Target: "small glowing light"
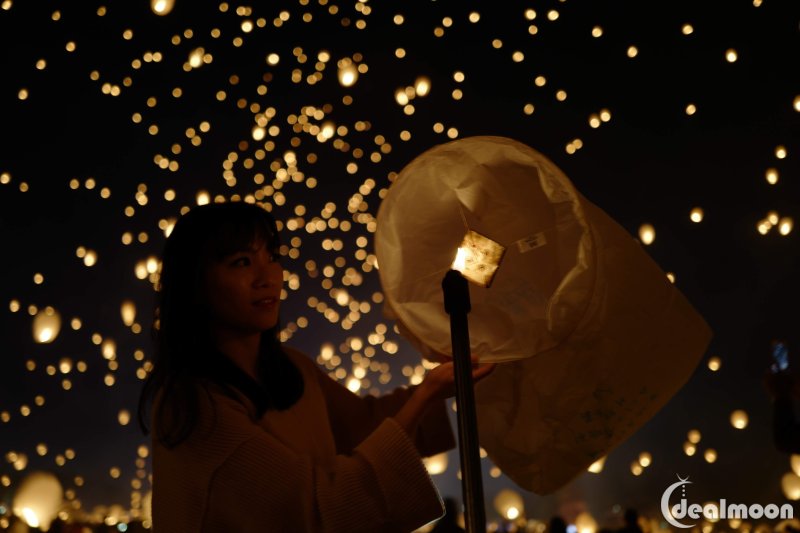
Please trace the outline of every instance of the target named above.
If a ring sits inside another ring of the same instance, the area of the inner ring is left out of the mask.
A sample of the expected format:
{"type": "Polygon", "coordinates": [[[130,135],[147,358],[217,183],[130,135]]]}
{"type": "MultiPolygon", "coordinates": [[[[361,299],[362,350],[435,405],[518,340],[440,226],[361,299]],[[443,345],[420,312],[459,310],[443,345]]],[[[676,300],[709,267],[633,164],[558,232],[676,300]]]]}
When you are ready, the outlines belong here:
{"type": "Polygon", "coordinates": [[[667,272],[666,275],[666,276],[670,282],[674,284],[676,280],[676,278],[675,274],[671,272],[667,272]]]}
{"type": "Polygon", "coordinates": [[[779,228],[780,235],[788,235],[792,231],[793,227],[793,219],[790,217],[784,217],[780,219],[778,224],[779,228]]]}
{"type": "Polygon", "coordinates": [[[639,237],[642,243],[646,245],[649,245],[653,243],[655,239],[655,228],[650,224],[643,224],[639,229],[639,237]]]}
{"type": "Polygon", "coordinates": [[[469,21],[472,23],[477,23],[480,19],[480,14],[477,12],[471,12],[469,15],[469,21]]]}
{"type": "Polygon", "coordinates": [[[537,15],[534,9],[526,9],[525,14],[525,18],[528,20],[533,20],[535,19],[537,15]]]}
{"type": "Polygon", "coordinates": [[[775,152],[775,154],[776,158],[781,159],[785,159],[787,155],[787,151],[785,147],[781,145],[781,146],[776,147],[775,152]]]}
{"type": "Polygon", "coordinates": [[[635,46],[629,46],[627,50],[627,56],[630,58],[635,58],[638,54],[638,48],[635,46]]]}
{"type": "Polygon", "coordinates": [[[602,36],[603,35],[603,31],[602,27],[598,26],[594,26],[591,33],[594,38],[598,38],[602,36]]]}
{"type": "Polygon", "coordinates": [[[773,168],[768,168],[765,175],[767,182],[771,185],[776,185],[779,179],[779,174],[777,169],[773,168]]]}
{"type": "Polygon", "coordinates": [[[588,468],[589,472],[597,474],[602,472],[606,458],[607,457],[603,457],[592,463],[588,468]]]}
{"type": "Polygon", "coordinates": [[[699,223],[703,220],[704,214],[703,209],[698,207],[692,209],[690,213],[690,217],[691,221],[695,223],[699,223]]]}
{"type": "Polygon", "coordinates": [[[556,97],[558,101],[564,101],[567,99],[567,95],[566,91],[562,90],[558,90],[556,94],[556,97]]]}
{"type": "Polygon", "coordinates": [[[127,426],[129,424],[131,416],[129,411],[123,409],[123,410],[119,411],[118,416],[118,420],[119,424],[123,426],[127,426]]]}
{"type": "Polygon", "coordinates": [[[61,318],[58,312],[51,307],[48,307],[36,313],[33,322],[33,332],[34,340],[38,343],[49,343],[55,340],[59,333],[61,326],[61,318]]]}
{"type": "Polygon", "coordinates": [[[749,419],[747,413],[743,410],[736,410],[731,413],[730,417],[730,421],[732,426],[737,429],[744,429],[747,427],[749,419]]]}
{"type": "Polygon", "coordinates": [[[642,452],[639,456],[639,463],[642,467],[646,468],[652,464],[652,457],[650,453],[646,452],[642,452]]]}
{"type": "Polygon", "coordinates": [[[529,115],[533,114],[535,110],[534,104],[528,103],[524,106],[523,110],[524,114],[529,115]]]}
{"type": "Polygon", "coordinates": [[[338,77],[340,84],[344,87],[348,87],[353,86],[356,82],[358,78],[359,74],[358,70],[356,66],[352,64],[347,64],[349,65],[339,68],[338,73],[338,77]]]}
{"type": "Polygon", "coordinates": [[[685,109],[686,114],[690,116],[695,114],[697,110],[696,106],[693,104],[688,104],[685,109]]]}
{"type": "Polygon", "coordinates": [[[174,0],[151,0],[151,8],[153,12],[157,15],[164,16],[170,13],[174,6],[174,0]]]}
{"type": "Polygon", "coordinates": [[[714,463],[717,459],[717,452],[713,449],[707,449],[704,453],[704,458],[709,464],[714,463]]]}
{"type": "Polygon", "coordinates": [[[795,110],[795,111],[800,112],[800,95],[799,95],[794,98],[793,106],[795,110]]]}
{"type": "Polygon", "coordinates": [[[721,360],[719,357],[715,356],[709,359],[708,363],[708,367],[710,370],[715,372],[719,370],[721,366],[721,360]]]}
{"type": "Polygon", "coordinates": [[[19,100],[25,100],[28,98],[29,94],[28,90],[24,88],[19,90],[18,95],[19,100]]]}
{"type": "Polygon", "coordinates": [[[506,518],[509,520],[515,520],[519,515],[519,510],[515,507],[512,506],[507,509],[506,514],[506,518]]]}
{"type": "Polygon", "coordinates": [[[604,122],[609,122],[611,118],[611,114],[609,110],[607,109],[602,109],[600,112],[600,119],[604,122]]]}
{"type": "Polygon", "coordinates": [[[347,383],[347,387],[351,392],[355,393],[359,391],[361,387],[361,381],[355,377],[351,377],[348,381],[347,383]]]}
{"type": "Polygon", "coordinates": [[[512,55],[512,60],[517,63],[522,62],[524,59],[524,55],[523,53],[519,51],[515,51],[512,55]]]}
{"type": "Polygon", "coordinates": [[[459,271],[465,277],[483,287],[489,287],[505,252],[505,247],[486,237],[470,230],[465,236],[458,249],[452,265],[453,269],[459,271]]]}
{"type": "Polygon", "coordinates": [[[694,30],[693,26],[687,23],[682,26],[681,32],[682,30],[683,35],[687,35],[687,36],[692,34],[694,30]]]}
{"type": "Polygon", "coordinates": [[[201,46],[192,51],[189,56],[189,65],[193,68],[198,68],[203,65],[204,61],[205,50],[201,46]]]}
{"type": "Polygon", "coordinates": [[[729,63],[733,63],[737,61],[738,57],[738,55],[735,49],[728,49],[725,54],[725,58],[729,63]]]}
{"type": "Polygon", "coordinates": [[[414,88],[417,95],[421,97],[425,96],[429,93],[431,88],[431,84],[430,80],[426,77],[419,77],[415,82],[414,88]]]}
{"type": "Polygon", "coordinates": [[[547,14],[547,17],[549,21],[554,21],[558,19],[559,15],[558,11],[554,10],[550,10],[547,14]]]}
{"type": "Polygon", "coordinates": [[[448,464],[448,456],[447,452],[443,452],[424,459],[422,460],[427,470],[430,475],[438,475],[443,473],[447,470],[448,464]]]}
{"type": "Polygon", "coordinates": [[[643,469],[641,465],[638,462],[634,461],[633,463],[632,461],[630,468],[631,472],[634,476],[638,476],[642,474],[643,473],[643,469]]]}

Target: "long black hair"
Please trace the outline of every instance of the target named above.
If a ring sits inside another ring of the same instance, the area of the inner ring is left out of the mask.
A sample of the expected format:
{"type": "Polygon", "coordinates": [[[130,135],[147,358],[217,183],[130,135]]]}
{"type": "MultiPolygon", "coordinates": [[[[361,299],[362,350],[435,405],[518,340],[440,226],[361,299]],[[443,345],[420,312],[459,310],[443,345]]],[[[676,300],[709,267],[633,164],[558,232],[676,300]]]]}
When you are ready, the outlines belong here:
{"type": "MultiPolygon", "coordinates": [[[[280,244],[276,223],[269,213],[257,205],[239,202],[229,202],[194,207],[177,221],[165,244],[157,288],[159,294],[152,332],[155,344],[153,367],[143,387],[139,400],[138,421],[144,433],[148,434],[149,407],[153,406],[153,421],[156,438],[167,447],[174,447],[189,436],[197,423],[198,405],[198,379],[217,379],[221,356],[209,334],[209,312],[199,296],[205,271],[211,263],[248,248],[257,242],[264,242],[274,256],[278,257],[280,244]],[[158,393],[162,401],[154,402],[158,393]]],[[[277,325],[261,334],[258,367],[267,408],[286,409],[295,403],[303,393],[303,377],[281,348],[277,325]]]]}

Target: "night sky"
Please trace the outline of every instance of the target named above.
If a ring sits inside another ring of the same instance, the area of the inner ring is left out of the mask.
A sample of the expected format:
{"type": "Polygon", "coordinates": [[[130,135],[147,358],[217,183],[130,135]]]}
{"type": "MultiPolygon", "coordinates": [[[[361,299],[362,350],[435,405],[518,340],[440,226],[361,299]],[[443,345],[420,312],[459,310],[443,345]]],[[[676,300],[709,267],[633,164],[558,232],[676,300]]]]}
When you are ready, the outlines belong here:
{"type": "MultiPolygon", "coordinates": [[[[215,197],[265,202],[281,222],[287,297],[282,306],[283,339],[315,358],[332,347],[342,383],[351,383],[354,351],[374,362],[360,381],[362,395],[408,384],[421,360],[382,314],[382,296],[373,256],[374,217],[392,178],[413,158],[435,145],[474,135],[505,135],[535,148],[561,167],[580,192],[638,237],[642,224],[652,224],[656,238],[646,249],[706,319],[715,333],[709,350],[689,382],[658,415],[609,455],[601,474],[586,473],[553,496],[524,495],[526,516],[546,521],[552,513],[589,511],[600,525],[618,526],[619,510],[632,505],[656,519],[662,491],[680,476],[690,475],[692,501],[786,502],[780,479],[791,470],[789,457],[773,450],[769,400],[761,380],[770,363],[769,344],[773,338],[788,338],[791,354],[797,351],[798,247],[791,220],[800,217],[800,3],[793,0],[629,1],[371,1],[308,0],[252,4],[176,1],[172,11],[160,17],[147,1],[65,2],[2,0],[0,12],[0,255],[0,502],[9,507],[16,487],[32,470],[52,471],[85,512],[114,503],[135,511],[149,488],[148,440],[134,423],[138,395],[150,356],[154,274],[166,232],[183,209],[215,197]],[[32,321],[50,307],[61,315],[61,331],[52,343],[36,343],[32,321]],[[689,430],[702,434],[693,457],[683,452],[689,430]],[[750,422],[742,431],[731,426],[730,414],[744,409],[750,422]],[[639,476],[630,469],[644,451],[653,461],[639,476]],[[126,300],[135,304],[135,320],[126,325],[120,310],[126,300]],[[689,218],[693,208],[703,209],[700,223],[689,218]],[[704,459],[708,448],[718,455],[712,464],[704,459]]],[[[501,489],[516,487],[483,459],[488,518],[498,518],[491,502],[501,489]]],[[[446,472],[433,477],[444,495],[460,496],[457,453],[451,452],[446,472]]]]}

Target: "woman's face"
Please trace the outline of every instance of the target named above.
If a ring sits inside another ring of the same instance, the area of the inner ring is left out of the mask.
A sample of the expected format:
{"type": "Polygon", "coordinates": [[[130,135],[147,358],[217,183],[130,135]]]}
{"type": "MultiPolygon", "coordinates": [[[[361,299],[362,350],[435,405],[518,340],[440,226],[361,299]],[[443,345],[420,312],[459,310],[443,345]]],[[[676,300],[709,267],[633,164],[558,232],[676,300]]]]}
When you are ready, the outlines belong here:
{"type": "Polygon", "coordinates": [[[280,264],[263,241],[256,241],[251,248],[230,255],[218,261],[212,260],[205,273],[204,286],[205,302],[210,311],[212,331],[217,332],[221,330],[238,335],[246,336],[265,331],[277,325],[283,279],[283,270],[280,264]]]}

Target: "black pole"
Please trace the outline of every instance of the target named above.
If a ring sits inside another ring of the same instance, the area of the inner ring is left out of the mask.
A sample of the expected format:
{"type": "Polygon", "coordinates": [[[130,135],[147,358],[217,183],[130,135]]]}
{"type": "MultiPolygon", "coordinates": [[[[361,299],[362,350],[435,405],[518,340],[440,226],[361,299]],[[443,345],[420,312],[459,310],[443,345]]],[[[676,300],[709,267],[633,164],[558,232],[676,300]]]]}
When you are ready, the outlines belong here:
{"type": "Polygon", "coordinates": [[[479,448],[472,373],[471,353],[467,315],[471,309],[468,284],[467,280],[456,270],[449,270],[442,283],[445,310],[450,316],[452,349],[455,375],[459,445],[462,490],[466,519],[466,532],[471,533],[485,533],[486,528],[479,448]]]}

